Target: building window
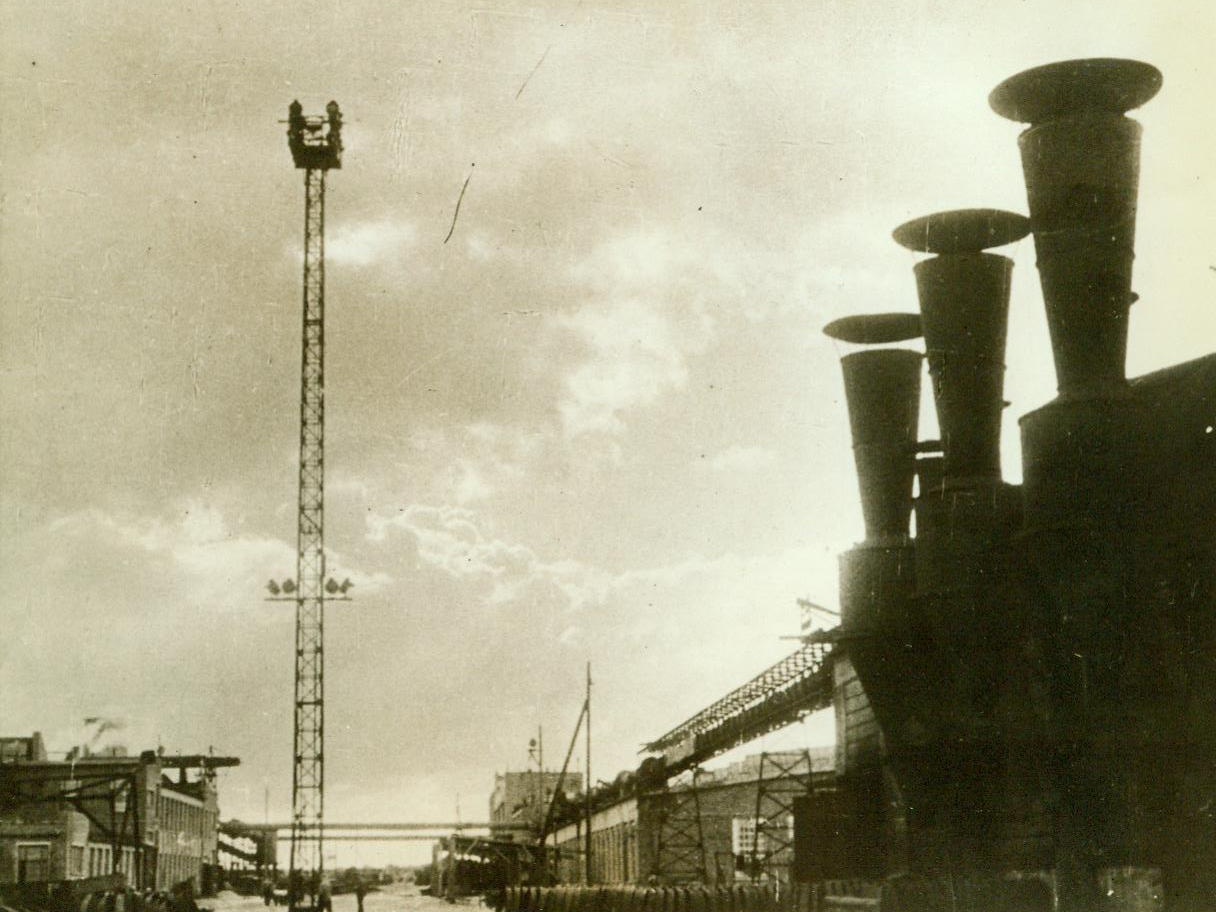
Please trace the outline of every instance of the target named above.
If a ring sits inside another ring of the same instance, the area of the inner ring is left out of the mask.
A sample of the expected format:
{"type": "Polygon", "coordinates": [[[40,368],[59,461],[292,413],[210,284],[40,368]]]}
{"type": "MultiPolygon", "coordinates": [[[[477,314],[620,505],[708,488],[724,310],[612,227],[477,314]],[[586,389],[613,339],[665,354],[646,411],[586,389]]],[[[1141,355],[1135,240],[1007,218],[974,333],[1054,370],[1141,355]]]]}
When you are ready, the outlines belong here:
{"type": "Polygon", "coordinates": [[[50,846],[48,842],[43,844],[29,844],[17,846],[17,883],[47,882],[50,878],[50,846]]]}
{"type": "Polygon", "coordinates": [[[752,869],[751,864],[777,863],[789,864],[788,856],[793,842],[793,818],[791,814],[782,824],[779,818],[759,821],[755,818],[739,817],[732,818],[732,852],[734,856],[736,871],[745,871],[756,877],[759,872],[752,869]]]}
{"type": "Polygon", "coordinates": [[[81,846],[72,845],[69,849],[69,878],[79,878],[87,876],[87,872],[85,868],[85,848],[81,846]]]}
{"type": "Polygon", "coordinates": [[[732,852],[736,855],[750,855],[754,850],[763,853],[766,849],[766,841],[762,832],[757,843],[756,838],[757,822],[755,818],[735,817],[732,820],[732,852]]]}

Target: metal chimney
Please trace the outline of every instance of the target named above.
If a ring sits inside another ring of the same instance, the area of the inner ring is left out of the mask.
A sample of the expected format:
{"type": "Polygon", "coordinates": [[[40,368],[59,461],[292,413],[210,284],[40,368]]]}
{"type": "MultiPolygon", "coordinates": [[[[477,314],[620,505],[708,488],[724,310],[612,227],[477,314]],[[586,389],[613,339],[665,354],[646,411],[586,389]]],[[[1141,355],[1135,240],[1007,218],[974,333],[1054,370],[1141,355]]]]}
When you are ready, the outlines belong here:
{"type": "MultiPolygon", "coordinates": [[[[918,352],[898,349],[872,349],[851,354],[841,359],[867,542],[877,544],[901,544],[908,539],[917,438],[922,355],[918,352]]],[[[914,314],[885,314],[844,318],[825,326],[825,334],[843,341],[866,343],[906,340],[920,336],[920,321],[914,314]]]]}
{"type": "Polygon", "coordinates": [[[988,97],[997,114],[1032,125],[1018,138],[1060,393],[1063,398],[1085,398],[1119,393],[1126,385],[1125,366],[1138,184],[1140,125],[1122,115],[1150,100],[1160,88],[1163,76],[1153,66],[1132,60],[1090,59],[1056,63],[1024,71],[1004,81],[988,97]]]}
{"type": "MultiPolygon", "coordinates": [[[[936,757],[940,733],[954,728],[946,721],[957,702],[943,697],[953,687],[915,599],[915,552],[908,534],[916,456],[922,354],[909,350],[878,348],[847,355],[842,363],[866,533],[865,541],[840,556],[841,653],[853,665],[884,736],[882,758],[875,754],[865,762],[895,762],[914,771],[933,767],[926,757],[936,757]]],[[[917,314],[900,313],[848,317],[829,324],[823,331],[832,338],[855,344],[882,345],[921,337],[921,320],[917,314]]]]}
{"type": "Polygon", "coordinates": [[[972,209],[935,213],[903,224],[892,233],[896,241],[911,250],[936,254],[914,266],[917,283],[928,362],[944,449],[946,485],[954,486],[1000,481],[1000,430],[1003,402],[1004,359],[1012,261],[1006,257],[982,252],[987,248],[1007,244],[1027,236],[1030,222],[1021,215],[998,210],[972,209]]]}

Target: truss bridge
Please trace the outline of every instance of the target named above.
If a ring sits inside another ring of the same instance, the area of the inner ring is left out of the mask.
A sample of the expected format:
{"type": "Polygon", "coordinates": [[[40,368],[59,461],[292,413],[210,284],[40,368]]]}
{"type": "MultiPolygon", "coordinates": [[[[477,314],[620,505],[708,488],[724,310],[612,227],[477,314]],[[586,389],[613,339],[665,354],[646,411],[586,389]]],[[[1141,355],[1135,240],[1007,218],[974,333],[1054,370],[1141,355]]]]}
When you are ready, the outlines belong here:
{"type": "Polygon", "coordinates": [[[644,751],[662,756],[665,762],[665,774],[670,777],[688,770],[732,748],[790,724],[809,713],[830,706],[832,701],[832,676],[831,645],[826,642],[808,642],[745,684],[717,700],[659,738],[645,745],[644,751]]]}

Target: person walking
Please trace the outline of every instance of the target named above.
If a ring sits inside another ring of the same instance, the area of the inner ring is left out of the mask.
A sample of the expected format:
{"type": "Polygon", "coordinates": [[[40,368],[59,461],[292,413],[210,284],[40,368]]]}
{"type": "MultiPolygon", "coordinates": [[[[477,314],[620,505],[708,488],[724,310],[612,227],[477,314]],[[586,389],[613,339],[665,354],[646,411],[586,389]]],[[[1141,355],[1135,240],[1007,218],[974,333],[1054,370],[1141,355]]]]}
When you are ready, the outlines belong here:
{"type": "Polygon", "coordinates": [[[362,880],[357,882],[355,889],[355,894],[357,902],[357,912],[364,912],[364,899],[368,890],[362,880]]]}

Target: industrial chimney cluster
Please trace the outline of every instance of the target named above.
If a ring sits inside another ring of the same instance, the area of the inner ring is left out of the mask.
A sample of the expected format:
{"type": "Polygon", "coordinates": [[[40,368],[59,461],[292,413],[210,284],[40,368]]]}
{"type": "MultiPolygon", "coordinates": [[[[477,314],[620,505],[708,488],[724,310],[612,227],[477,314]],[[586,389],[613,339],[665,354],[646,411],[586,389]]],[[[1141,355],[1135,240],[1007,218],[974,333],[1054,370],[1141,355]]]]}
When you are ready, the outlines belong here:
{"type": "Polygon", "coordinates": [[[841,557],[841,650],[855,671],[882,736],[872,750],[854,750],[841,781],[853,796],[852,875],[905,874],[883,907],[975,910],[1033,907],[1034,896],[1056,909],[1216,909],[1216,371],[1214,355],[1128,381],[1125,370],[1132,279],[1141,125],[1124,115],[1158,93],[1162,75],[1148,64],[1095,58],[1054,64],[1022,72],[999,85],[988,99],[996,113],[1029,125],[1019,139],[1030,217],[988,209],[943,212],[897,227],[895,241],[930,256],[914,266],[920,313],[846,317],[824,329],[833,338],[870,347],[842,359],[866,537],[841,557]],[[1060,395],[1021,419],[1023,484],[1003,482],[999,450],[1007,321],[1013,262],[988,250],[1033,234],[1060,395]],[[922,354],[882,345],[923,337],[941,441],[918,440],[922,354]]]}

